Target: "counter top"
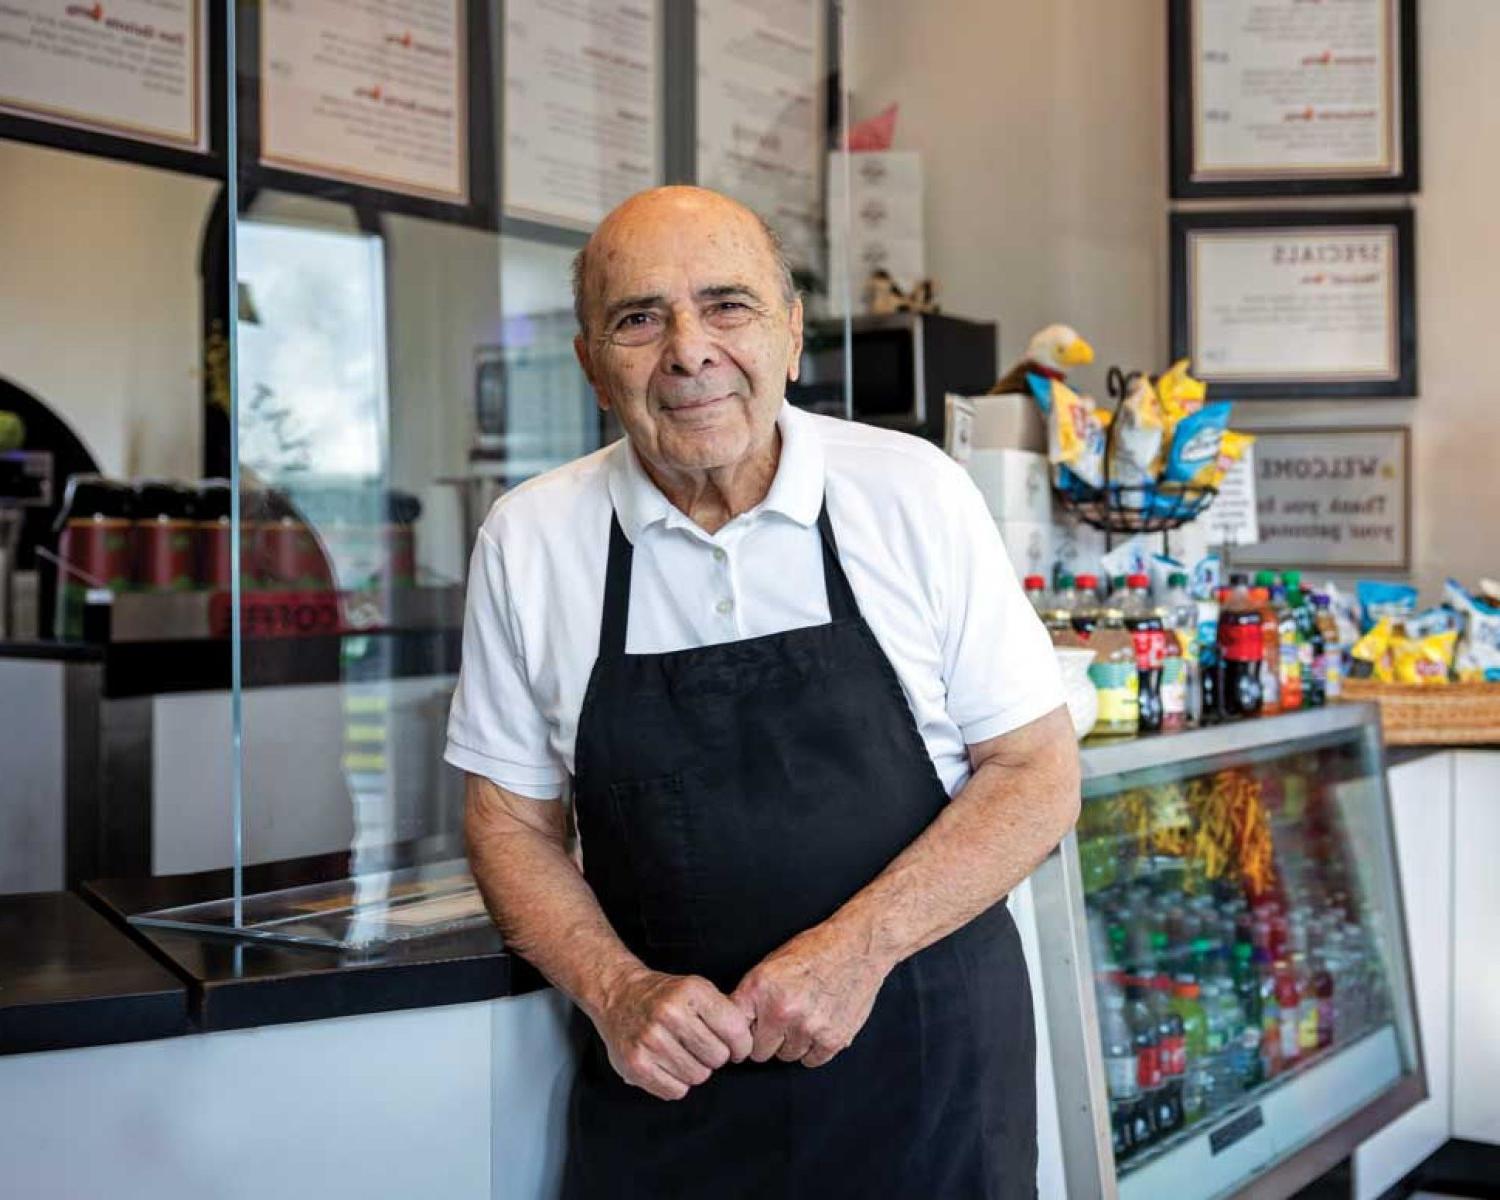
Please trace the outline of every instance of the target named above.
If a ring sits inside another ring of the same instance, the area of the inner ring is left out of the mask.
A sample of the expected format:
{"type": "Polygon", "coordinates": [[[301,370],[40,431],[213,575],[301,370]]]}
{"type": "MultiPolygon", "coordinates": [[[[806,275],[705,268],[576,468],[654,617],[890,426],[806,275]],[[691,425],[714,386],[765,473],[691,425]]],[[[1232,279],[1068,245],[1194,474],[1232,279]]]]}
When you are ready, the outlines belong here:
{"type": "MultiPolygon", "coordinates": [[[[487,926],[393,944],[375,953],[281,944],[128,925],[133,936],[146,944],[187,983],[189,1014],[197,1030],[212,1031],[487,1000],[534,990],[546,984],[531,968],[505,951],[497,930],[487,926]]],[[[231,893],[231,872],[224,870],[169,877],[98,881],[85,885],[85,894],[124,927],[132,916],[164,908],[222,898],[231,893]]],[[[341,853],[247,868],[244,888],[251,893],[348,876],[350,855],[341,853]]],[[[390,865],[402,865],[402,854],[396,853],[390,865]]]]}
{"type": "Polygon", "coordinates": [[[163,1038],[189,1032],[188,993],[185,983],[78,897],[68,893],[35,893],[0,896],[0,1055],[163,1038]]]}

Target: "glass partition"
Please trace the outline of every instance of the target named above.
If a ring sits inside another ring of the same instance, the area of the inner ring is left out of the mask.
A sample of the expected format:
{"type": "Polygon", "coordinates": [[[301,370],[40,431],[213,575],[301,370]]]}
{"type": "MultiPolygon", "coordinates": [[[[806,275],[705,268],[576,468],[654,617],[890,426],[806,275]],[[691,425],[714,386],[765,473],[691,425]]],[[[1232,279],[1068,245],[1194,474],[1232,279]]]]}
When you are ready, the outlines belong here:
{"type": "Polygon", "coordinates": [[[572,260],[600,218],[630,193],[659,183],[700,181],[747,203],[782,237],[815,328],[795,402],[843,415],[846,300],[829,298],[840,241],[827,233],[830,131],[840,119],[839,18],[825,0],[764,4],[735,0],[525,0],[367,5],[338,0],[238,6],[234,46],[239,196],[229,223],[236,262],[232,463],[239,558],[214,610],[237,647],[238,819],[228,821],[234,851],[207,865],[236,867],[231,888],[213,903],[155,914],[148,920],[364,950],[487,917],[462,863],[463,775],[443,762],[447,713],[459,666],[467,570],[477,528],[506,490],[614,441],[620,429],[598,403],[576,360],[572,260]],[[274,895],[243,895],[239,866],[306,862],[309,882],[274,895]]]}

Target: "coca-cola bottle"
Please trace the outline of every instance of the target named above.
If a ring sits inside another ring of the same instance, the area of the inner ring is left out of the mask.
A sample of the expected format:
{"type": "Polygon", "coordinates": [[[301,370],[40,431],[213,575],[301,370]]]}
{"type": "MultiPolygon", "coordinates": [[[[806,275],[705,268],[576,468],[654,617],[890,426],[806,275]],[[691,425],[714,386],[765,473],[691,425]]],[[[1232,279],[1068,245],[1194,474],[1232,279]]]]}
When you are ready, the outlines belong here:
{"type": "Polygon", "coordinates": [[[1264,650],[1261,614],[1250,597],[1246,575],[1233,575],[1231,579],[1232,587],[1221,591],[1220,605],[1219,639],[1223,661],[1223,707],[1226,717],[1237,718],[1259,715],[1262,703],[1261,672],[1264,650]]]}

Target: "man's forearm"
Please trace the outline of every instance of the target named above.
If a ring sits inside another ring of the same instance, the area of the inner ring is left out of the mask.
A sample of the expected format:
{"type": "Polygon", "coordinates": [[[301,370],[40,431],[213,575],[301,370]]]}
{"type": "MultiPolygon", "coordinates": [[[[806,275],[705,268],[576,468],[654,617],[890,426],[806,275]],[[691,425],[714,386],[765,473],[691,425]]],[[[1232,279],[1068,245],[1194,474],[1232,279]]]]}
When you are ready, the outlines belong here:
{"type": "Polygon", "coordinates": [[[563,843],[559,810],[555,829],[535,825],[535,806],[523,811],[486,781],[470,780],[466,824],[471,869],[508,948],[525,959],[591,1016],[597,1015],[614,983],[643,965],[620,940],[563,843]]]}
{"type": "Polygon", "coordinates": [[[1034,749],[1019,756],[1001,754],[982,760],[968,782],[921,835],[824,924],[843,943],[889,968],[974,919],[1026,878],[1074,823],[1078,809],[1079,784],[1076,745],[1065,712],[1060,710],[1036,722],[1034,749]],[[1066,736],[1058,735],[1059,723],[1066,728],[1066,736]]]}

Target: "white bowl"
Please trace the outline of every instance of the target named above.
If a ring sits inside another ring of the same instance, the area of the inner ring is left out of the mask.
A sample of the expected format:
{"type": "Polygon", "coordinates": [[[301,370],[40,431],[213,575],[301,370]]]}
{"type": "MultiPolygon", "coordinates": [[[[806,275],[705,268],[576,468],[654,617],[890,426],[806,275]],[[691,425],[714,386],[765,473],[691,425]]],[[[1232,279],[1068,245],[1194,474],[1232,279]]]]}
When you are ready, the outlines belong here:
{"type": "Polygon", "coordinates": [[[1073,647],[1053,647],[1062,676],[1065,698],[1077,737],[1081,740],[1086,737],[1096,723],[1098,714],[1098,695],[1088,673],[1089,668],[1096,656],[1096,652],[1090,649],[1073,647]]]}

